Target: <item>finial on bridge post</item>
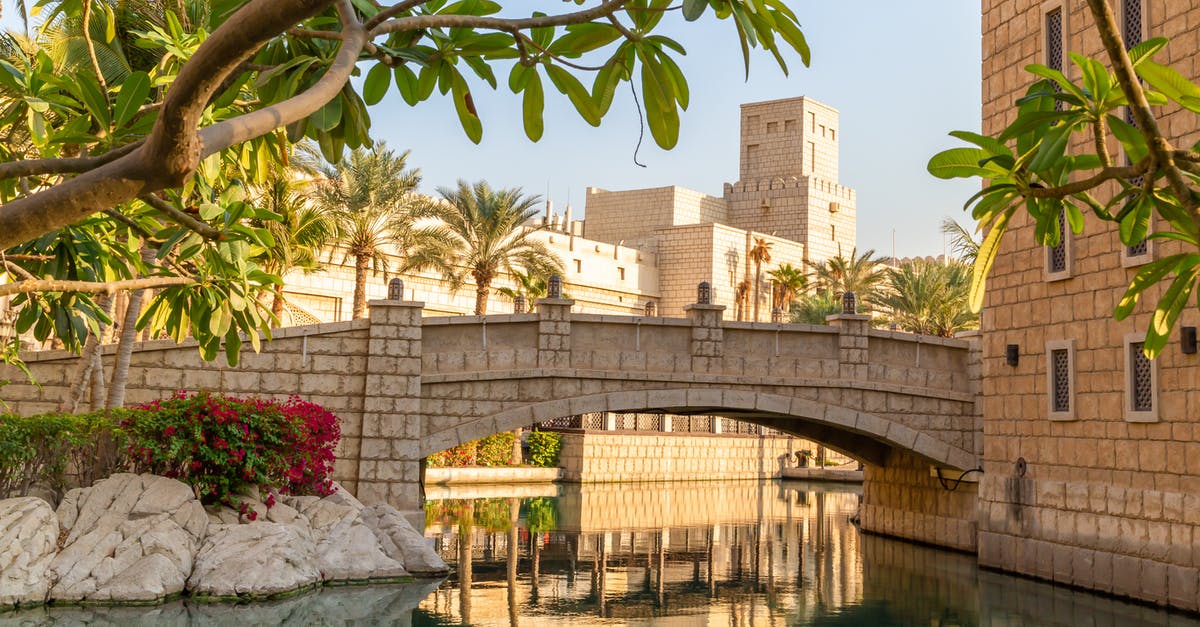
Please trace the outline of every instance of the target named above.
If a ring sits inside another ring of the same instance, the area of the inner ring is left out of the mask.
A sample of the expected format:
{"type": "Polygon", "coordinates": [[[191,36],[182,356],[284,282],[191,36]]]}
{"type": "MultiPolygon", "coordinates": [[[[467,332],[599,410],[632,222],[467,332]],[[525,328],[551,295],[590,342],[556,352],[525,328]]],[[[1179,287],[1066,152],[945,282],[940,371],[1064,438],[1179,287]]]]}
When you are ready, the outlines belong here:
{"type": "Polygon", "coordinates": [[[784,318],[782,309],[776,306],[772,311],[771,317],[773,323],[782,323],[784,318]]]}
{"type": "Polygon", "coordinates": [[[528,307],[526,297],[522,294],[518,294],[514,299],[514,313],[520,314],[527,313],[528,307]]]}
{"type": "Polygon", "coordinates": [[[644,315],[647,317],[655,317],[657,314],[657,304],[653,301],[647,301],[644,308],[644,315]]]}
{"type": "Polygon", "coordinates": [[[697,304],[704,305],[712,305],[712,289],[711,284],[707,281],[703,281],[698,284],[697,299],[697,304]]]}
{"type": "Polygon", "coordinates": [[[403,300],[404,284],[402,280],[398,277],[390,280],[388,287],[388,300],[397,301],[403,300]]]}
{"type": "Polygon", "coordinates": [[[547,284],[547,298],[552,299],[562,299],[562,279],[560,275],[554,274],[549,277],[547,284]]]}

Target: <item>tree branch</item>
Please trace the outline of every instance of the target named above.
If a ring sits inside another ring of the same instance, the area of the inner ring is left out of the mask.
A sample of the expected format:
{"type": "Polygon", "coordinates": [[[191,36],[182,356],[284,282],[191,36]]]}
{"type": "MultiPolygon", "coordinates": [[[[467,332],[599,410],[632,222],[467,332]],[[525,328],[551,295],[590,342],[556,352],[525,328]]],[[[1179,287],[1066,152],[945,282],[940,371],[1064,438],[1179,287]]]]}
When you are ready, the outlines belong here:
{"type": "Polygon", "coordinates": [[[383,22],[396,16],[405,11],[410,10],[429,1],[427,0],[404,0],[404,1],[385,9],[367,21],[363,26],[370,31],[383,22]]]}
{"type": "Polygon", "coordinates": [[[358,21],[347,0],[339,0],[338,4],[344,27],[342,43],[334,60],[324,75],[306,91],[281,102],[204,128],[198,133],[202,143],[201,153],[202,158],[234,145],[259,136],[312,114],[338,94],[354,70],[359,55],[367,41],[366,31],[358,21]]]}
{"type": "Polygon", "coordinates": [[[629,0],[605,0],[595,7],[577,12],[526,18],[499,18],[480,16],[448,14],[422,15],[391,19],[379,24],[370,30],[369,35],[373,37],[399,31],[407,31],[428,28],[481,28],[509,32],[542,27],[561,26],[587,22],[609,15],[621,9],[629,0]]]}
{"type": "Polygon", "coordinates": [[[195,218],[154,194],[146,194],[139,197],[142,201],[157,211],[166,215],[174,221],[210,240],[218,240],[223,239],[224,235],[221,231],[195,218]]]}
{"type": "Polygon", "coordinates": [[[29,176],[59,174],[73,174],[87,171],[115,160],[132,152],[143,145],[145,140],[143,139],[113,149],[104,154],[91,157],[57,158],[33,159],[0,163],[0,179],[6,179],[29,176]]]}
{"type": "Polygon", "coordinates": [[[21,293],[40,292],[77,292],[99,294],[113,294],[119,291],[189,285],[199,283],[200,279],[196,277],[155,277],[106,282],[77,281],[48,279],[40,280],[27,280],[0,285],[0,297],[21,293]]]}
{"type": "Polygon", "coordinates": [[[1112,180],[1133,178],[1147,174],[1150,167],[1151,157],[1146,157],[1134,165],[1103,168],[1101,171],[1089,178],[1055,187],[1031,187],[1027,190],[1021,190],[1025,195],[1037,198],[1061,198],[1090,190],[1107,181],[1112,180]]]}
{"type": "Polygon", "coordinates": [[[1190,188],[1175,164],[1172,147],[1161,131],[1128,55],[1119,36],[1116,19],[1107,0],[1087,0],[1105,49],[1114,66],[1114,70],[1122,90],[1126,94],[1130,110],[1140,131],[1146,139],[1150,152],[1157,164],[1161,166],[1170,185],[1183,207],[1200,223],[1200,210],[1190,188]]]}

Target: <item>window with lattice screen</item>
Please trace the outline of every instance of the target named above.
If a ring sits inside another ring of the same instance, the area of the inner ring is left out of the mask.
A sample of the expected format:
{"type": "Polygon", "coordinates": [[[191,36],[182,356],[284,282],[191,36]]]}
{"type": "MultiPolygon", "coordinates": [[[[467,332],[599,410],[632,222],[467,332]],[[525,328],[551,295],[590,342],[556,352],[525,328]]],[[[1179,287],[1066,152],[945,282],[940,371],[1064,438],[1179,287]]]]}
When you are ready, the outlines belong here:
{"type": "MultiPolygon", "coordinates": [[[[1124,0],[1121,4],[1122,36],[1127,49],[1133,48],[1144,40],[1144,9],[1142,0],[1124,0]]],[[[1133,245],[1125,247],[1123,265],[1135,265],[1149,260],[1150,249],[1148,240],[1144,240],[1133,245]]],[[[1136,127],[1137,123],[1130,108],[1126,107],[1123,116],[1125,121],[1132,126],[1136,127]]],[[[1135,177],[1128,180],[1132,186],[1140,186],[1143,182],[1143,177],[1135,177]]],[[[1132,165],[1132,161],[1126,153],[1124,159],[1125,165],[1132,165]]]]}
{"type": "Polygon", "coordinates": [[[1046,247],[1046,268],[1048,280],[1055,280],[1069,277],[1070,267],[1070,242],[1071,232],[1067,225],[1065,207],[1060,213],[1056,222],[1059,236],[1057,245],[1046,247]]]}
{"type": "Polygon", "coordinates": [[[1134,422],[1154,422],[1158,420],[1156,369],[1155,363],[1144,354],[1144,336],[1140,333],[1134,333],[1125,337],[1126,403],[1126,420],[1134,422]]]}
{"type": "MultiPolygon", "coordinates": [[[[1045,25],[1044,30],[1046,38],[1046,66],[1059,71],[1064,71],[1064,16],[1062,7],[1056,7],[1045,14],[1045,25]]],[[[1055,101],[1055,110],[1062,110],[1062,101],[1055,101]]],[[[1055,84],[1056,90],[1061,91],[1061,87],[1055,84]]]]}
{"type": "Polygon", "coordinates": [[[1075,388],[1074,345],[1072,340],[1055,340],[1046,343],[1046,352],[1048,415],[1050,420],[1075,420],[1075,388]]]}

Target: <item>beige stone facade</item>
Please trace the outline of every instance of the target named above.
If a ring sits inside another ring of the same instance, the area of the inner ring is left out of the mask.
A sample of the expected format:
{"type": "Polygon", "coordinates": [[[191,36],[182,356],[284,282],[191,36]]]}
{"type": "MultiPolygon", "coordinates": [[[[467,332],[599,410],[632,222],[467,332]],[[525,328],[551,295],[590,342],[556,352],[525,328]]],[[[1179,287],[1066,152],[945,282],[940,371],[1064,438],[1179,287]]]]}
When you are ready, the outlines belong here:
{"type": "Polygon", "coordinates": [[[563,447],[560,453],[560,463],[566,480],[584,482],[736,480],[776,478],[798,450],[815,448],[810,442],[786,436],[653,433],[626,434],[598,431],[563,433],[563,447]]]}
{"type": "MultiPolygon", "coordinates": [[[[758,321],[770,321],[773,307],[767,271],[785,263],[803,269],[807,260],[815,262],[852,251],[855,245],[855,191],[838,183],[838,111],[806,97],[742,105],[739,181],[726,185],[722,198],[675,186],[618,191],[587,188],[585,220],[573,219],[570,206],[558,214],[547,201],[545,214],[531,223],[532,236],[545,242],[563,261],[566,287],[579,313],[643,314],[647,303],[653,302],[658,316],[682,316],[684,305],[695,301],[697,283],[708,280],[714,287],[715,302],[727,306],[733,319],[755,320],[753,300],[741,312],[735,309],[735,289],[743,281],[754,282],[755,274],[748,252],[760,237],[771,244],[772,261],[763,266],[758,293],[758,321]]],[[[313,274],[293,273],[285,277],[285,292],[291,305],[284,324],[349,320],[354,282],[353,263],[335,250],[325,256],[326,268],[313,274]]],[[[425,315],[454,315],[474,312],[474,291],[470,283],[451,293],[440,276],[428,272],[405,274],[405,298],[426,302],[425,315]]],[[[367,288],[368,299],[385,298],[388,274],[374,274],[367,288]]],[[[511,313],[514,303],[498,295],[490,299],[487,313],[511,313]]],[[[388,266],[394,270],[402,265],[400,255],[392,255],[388,266]]],[[[512,287],[510,278],[501,276],[494,287],[512,287]]]]}
{"type": "MultiPolygon", "coordinates": [[[[1162,287],[1149,290],[1128,320],[1114,321],[1111,312],[1142,261],[1182,251],[1171,242],[1151,242],[1146,256],[1131,257],[1119,240],[1116,228],[1085,212],[1085,233],[1068,237],[1066,271],[1048,272],[1046,249],[1035,243],[1033,222],[1019,210],[995,262],[984,306],[984,478],[980,485],[980,562],[985,565],[1194,611],[1200,610],[1200,357],[1182,353],[1178,326],[1161,356],[1152,363],[1151,400],[1138,412],[1131,405],[1133,347],[1126,340],[1144,334],[1162,287]],[[1055,359],[1060,359],[1068,380],[1061,406],[1052,406],[1055,359]],[[1018,345],[1020,356],[1017,366],[1005,365],[1006,345],[1018,345]],[[1028,464],[1022,475],[1018,459],[1028,464]]],[[[1103,59],[1100,43],[1085,1],[983,0],[983,133],[997,135],[1014,116],[1014,102],[1034,79],[1021,68],[1030,63],[1047,61],[1046,17],[1055,11],[1065,18],[1065,50],[1103,59]]],[[[1166,36],[1172,41],[1159,58],[1196,80],[1200,5],[1176,0],[1143,0],[1140,10],[1128,0],[1112,0],[1119,16],[1128,8],[1143,18],[1142,38],[1166,36]]],[[[1196,115],[1173,106],[1157,109],[1161,126],[1177,147],[1189,147],[1200,137],[1196,115]]],[[[1187,307],[1177,326],[1200,325],[1195,306],[1187,307]]],[[[1093,152],[1083,137],[1076,137],[1078,152],[1093,152]]],[[[1078,70],[1067,63],[1069,74],[1078,79],[1078,70]]]]}

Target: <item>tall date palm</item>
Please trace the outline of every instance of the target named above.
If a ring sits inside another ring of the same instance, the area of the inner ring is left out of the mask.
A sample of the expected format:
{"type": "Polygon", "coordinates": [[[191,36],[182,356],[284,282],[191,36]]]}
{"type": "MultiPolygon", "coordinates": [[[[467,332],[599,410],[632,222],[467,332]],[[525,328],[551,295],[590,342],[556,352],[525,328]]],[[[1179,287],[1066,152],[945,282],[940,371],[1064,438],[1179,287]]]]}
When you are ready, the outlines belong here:
{"type": "Polygon", "coordinates": [[[442,188],[438,190],[443,202],[429,204],[425,210],[438,223],[414,229],[406,269],[432,269],[440,272],[454,290],[460,289],[468,276],[474,281],[476,295],[474,312],[477,316],[486,313],[492,281],[503,273],[513,275],[522,272],[536,277],[563,273],[563,261],[542,241],[529,236],[538,228],[525,225],[538,211],[536,206],[540,199],[536,196],[525,196],[520,188],[494,190],[485,180],[471,184],[460,180],[456,188],[442,188]]]}

